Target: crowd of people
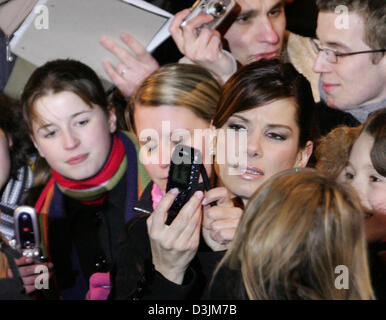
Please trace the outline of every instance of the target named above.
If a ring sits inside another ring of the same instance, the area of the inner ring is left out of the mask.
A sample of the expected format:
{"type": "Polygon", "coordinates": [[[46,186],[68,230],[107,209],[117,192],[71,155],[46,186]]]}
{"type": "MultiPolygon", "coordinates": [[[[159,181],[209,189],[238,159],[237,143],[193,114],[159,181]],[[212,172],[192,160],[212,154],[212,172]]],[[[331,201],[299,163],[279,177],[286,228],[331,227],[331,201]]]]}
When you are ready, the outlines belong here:
{"type": "Polygon", "coordinates": [[[180,27],[190,10],[185,9],[176,13],[170,26],[171,37],[183,58],[165,65],[126,32],[121,35],[123,45],[107,37],[100,38],[100,44],[118,58],[119,64],[101,61],[114,86],[113,98],[108,95],[95,71],[82,62],[70,59],[49,61],[34,70],[18,100],[0,94],[0,294],[1,299],[136,300],[159,299],[343,300],[348,299],[386,299],[386,2],[374,0],[316,0],[318,11],[316,35],[313,39],[286,31],[285,0],[237,0],[237,9],[218,30],[199,28],[213,19],[211,15],[199,15],[180,27]],[[167,188],[173,150],[181,143],[200,151],[211,188],[196,190],[171,223],[167,222],[170,209],[181,190],[167,188]],[[42,260],[20,255],[12,245],[15,237],[13,210],[20,205],[33,206],[39,215],[42,260]],[[49,285],[43,289],[35,285],[41,276],[39,266],[47,270],[49,285]],[[334,9],[342,5],[347,8],[344,27],[336,23],[343,13],[334,9]],[[338,283],[336,269],[344,267],[343,284],[338,283]]]}

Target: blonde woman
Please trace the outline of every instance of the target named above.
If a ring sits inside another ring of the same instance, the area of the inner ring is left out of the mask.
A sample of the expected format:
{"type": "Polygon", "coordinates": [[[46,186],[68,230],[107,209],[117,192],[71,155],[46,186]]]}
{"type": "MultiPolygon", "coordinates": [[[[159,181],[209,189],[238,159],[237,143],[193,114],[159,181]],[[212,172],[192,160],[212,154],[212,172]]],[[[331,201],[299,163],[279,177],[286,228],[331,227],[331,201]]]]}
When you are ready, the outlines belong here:
{"type": "Polygon", "coordinates": [[[373,295],[370,280],[362,213],[359,201],[348,191],[338,184],[313,169],[291,169],[278,174],[262,185],[249,202],[231,246],[215,273],[209,293],[209,298],[222,299],[359,299],[372,299],[373,295]]]}

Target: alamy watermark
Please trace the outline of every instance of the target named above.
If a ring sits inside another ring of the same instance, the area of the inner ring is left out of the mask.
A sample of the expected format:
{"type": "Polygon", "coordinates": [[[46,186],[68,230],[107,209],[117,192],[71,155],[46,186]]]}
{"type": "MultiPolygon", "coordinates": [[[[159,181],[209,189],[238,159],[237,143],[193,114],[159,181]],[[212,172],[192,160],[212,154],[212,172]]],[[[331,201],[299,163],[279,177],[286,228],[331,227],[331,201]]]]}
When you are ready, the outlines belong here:
{"type": "Polygon", "coordinates": [[[176,144],[181,143],[202,151],[202,163],[205,165],[213,165],[215,156],[217,164],[228,164],[229,175],[238,174],[247,169],[247,130],[219,129],[215,130],[209,129],[194,129],[190,130],[184,129],[171,130],[171,126],[170,121],[162,121],[160,134],[157,130],[151,128],[145,129],[138,134],[138,138],[141,143],[140,152],[140,160],[144,165],[151,164],[169,164],[171,160],[171,151],[176,144]]]}
{"type": "Polygon", "coordinates": [[[335,282],[334,284],[336,289],[340,290],[345,289],[349,289],[349,270],[347,266],[343,265],[337,265],[335,269],[335,274],[340,274],[335,278],[335,282]]]}
{"type": "Polygon", "coordinates": [[[34,25],[37,30],[47,30],[49,27],[49,10],[47,6],[43,5],[37,5],[34,9],[34,13],[37,15],[34,20],[34,25]]]}

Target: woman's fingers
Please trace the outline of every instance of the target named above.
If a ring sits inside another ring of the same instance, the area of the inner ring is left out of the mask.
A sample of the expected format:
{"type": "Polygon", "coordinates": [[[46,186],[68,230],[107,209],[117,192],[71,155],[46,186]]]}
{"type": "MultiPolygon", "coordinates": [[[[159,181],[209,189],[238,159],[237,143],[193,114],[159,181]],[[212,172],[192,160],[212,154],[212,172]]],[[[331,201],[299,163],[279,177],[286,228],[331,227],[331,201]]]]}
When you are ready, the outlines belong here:
{"type": "Polygon", "coordinates": [[[217,202],[217,206],[232,207],[233,207],[233,203],[231,199],[231,196],[229,192],[226,188],[222,187],[218,187],[216,188],[210,189],[210,190],[206,192],[205,197],[202,203],[203,205],[207,205],[213,202],[217,202]]]}
{"type": "Polygon", "coordinates": [[[174,220],[170,226],[170,232],[173,232],[176,239],[179,238],[183,241],[190,239],[195,230],[199,221],[201,225],[201,201],[203,197],[203,191],[196,191],[194,194],[179,212],[174,220]]]}
{"type": "Polygon", "coordinates": [[[165,223],[167,218],[168,211],[179,192],[177,188],[173,188],[162,197],[156,208],[149,218],[148,221],[148,225],[150,230],[150,234],[155,232],[160,231],[165,227],[165,223]]]}
{"type": "Polygon", "coordinates": [[[154,57],[150,54],[142,44],[133,37],[126,33],[122,33],[121,36],[122,41],[132,50],[136,57],[136,59],[130,60],[136,64],[139,62],[143,63],[145,65],[150,69],[158,69],[158,63],[154,57]]]}

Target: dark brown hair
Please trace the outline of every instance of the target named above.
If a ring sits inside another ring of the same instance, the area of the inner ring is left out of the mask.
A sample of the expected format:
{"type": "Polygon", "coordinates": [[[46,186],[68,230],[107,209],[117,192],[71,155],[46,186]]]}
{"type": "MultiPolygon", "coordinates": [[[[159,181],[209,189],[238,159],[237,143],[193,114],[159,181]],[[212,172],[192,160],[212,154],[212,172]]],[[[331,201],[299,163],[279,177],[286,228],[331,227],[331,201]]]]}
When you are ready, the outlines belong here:
{"type": "Polygon", "coordinates": [[[263,59],[243,66],[226,82],[222,89],[222,93],[213,120],[213,125],[218,128],[222,127],[230,117],[235,113],[249,110],[281,99],[290,98],[294,98],[296,105],[296,121],[300,130],[299,139],[299,148],[305,147],[307,141],[313,141],[316,139],[318,130],[316,125],[314,112],[315,108],[315,104],[309,82],[289,63],[282,63],[277,59],[273,59],[267,60],[263,59]]]}
{"type": "Polygon", "coordinates": [[[32,133],[32,121],[37,118],[34,108],[34,103],[40,98],[46,95],[58,93],[64,91],[70,91],[77,95],[87,104],[92,108],[93,104],[100,106],[107,116],[108,114],[108,104],[105,92],[102,83],[94,71],[86,65],[78,61],[68,59],[64,60],[60,59],[48,62],[35,70],[28,80],[21,97],[23,117],[29,132],[32,133]]]}
{"type": "Polygon", "coordinates": [[[386,107],[373,113],[364,124],[364,126],[361,132],[365,132],[371,135],[374,139],[374,143],[370,152],[370,157],[373,165],[376,171],[383,176],[386,177],[386,107]]]}
{"type": "Polygon", "coordinates": [[[10,156],[11,162],[11,177],[15,177],[16,172],[19,168],[28,164],[28,160],[27,156],[33,149],[24,126],[23,125],[22,117],[19,103],[0,92],[0,128],[5,134],[8,140],[12,141],[10,156]]]}

